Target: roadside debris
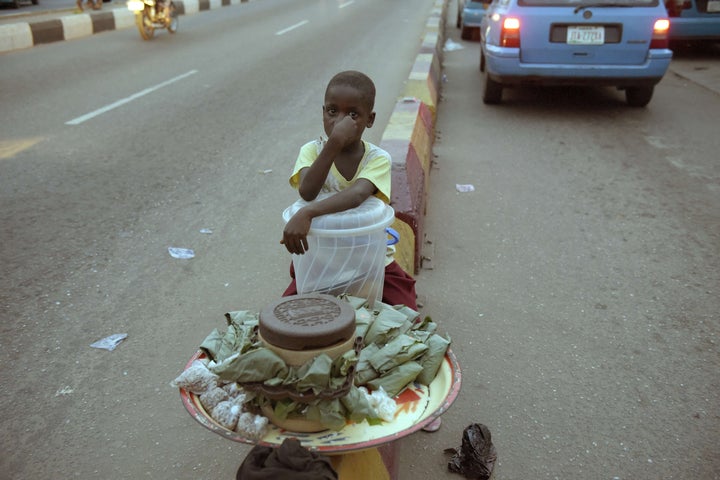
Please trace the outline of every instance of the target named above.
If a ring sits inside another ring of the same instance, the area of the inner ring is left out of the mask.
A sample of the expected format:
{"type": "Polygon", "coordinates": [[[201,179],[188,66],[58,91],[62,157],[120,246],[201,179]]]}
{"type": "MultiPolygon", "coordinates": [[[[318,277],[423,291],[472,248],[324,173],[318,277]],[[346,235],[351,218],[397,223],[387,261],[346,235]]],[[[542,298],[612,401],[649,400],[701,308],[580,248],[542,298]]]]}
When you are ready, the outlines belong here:
{"type": "Polygon", "coordinates": [[[457,191],[463,193],[476,191],[473,185],[469,184],[456,184],[456,189],[457,191]]]}
{"type": "Polygon", "coordinates": [[[443,50],[448,52],[450,51],[454,51],[459,50],[465,48],[462,46],[463,45],[453,41],[452,39],[448,39],[445,44],[443,50]]]}
{"type": "Polygon", "coordinates": [[[199,232],[203,234],[211,234],[214,232],[211,229],[207,228],[201,228],[199,232]]]}
{"type": "Polygon", "coordinates": [[[272,169],[266,169],[264,170],[259,170],[258,173],[263,174],[267,174],[272,173],[272,169]]]}
{"type": "Polygon", "coordinates": [[[119,334],[114,334],[104,338],[90,345],[91,347],[101,349],[105,349],[109,351],[112,351],[129,335],[125,333],[119,334]]]}
{"type": "Polygon", "coordinates": [[[444,450],[445,453],[453,454],[453,456],[448,464],[448,471],[461,474],[470,479],[487,480],[491,477],[497,457],[496,450],[491,440],[491,433],[486,425],[474,423],[464,429],[461,448],[449,448],[444,450]]]}
{"type": "Polygon", "coordinates": [[[181,259],[191,259],[196,255],[192,249],[172,247],[169,247],[168,250],[169,254],[174,258],[181,259]]]}

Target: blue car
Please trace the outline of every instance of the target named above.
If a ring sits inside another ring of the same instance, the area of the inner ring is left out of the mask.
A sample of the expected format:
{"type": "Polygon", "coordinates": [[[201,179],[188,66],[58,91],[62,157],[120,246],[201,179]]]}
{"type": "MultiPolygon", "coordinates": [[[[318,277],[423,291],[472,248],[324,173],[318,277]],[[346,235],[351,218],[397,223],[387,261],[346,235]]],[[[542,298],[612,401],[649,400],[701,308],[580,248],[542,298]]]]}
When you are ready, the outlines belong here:
{"type": "Polygon", "coordinates": [[[458,0],[457,5],[457,17],[456,26],[461,29],[461,38],[465,40],[469,40],[473,38],[474,32],[478,31],[487,8],[491,0],[480,1],[464,0],[458,0]]]}
{"type": "Polygon", "coordinates": [[[670,18],[670,28],[669,37],[671,41],[689,41],[720,40],[720,0],[666,0],[665,4],[670,18]]]}
{"type": "Polygon", "coordinates": [[[519,85],[583,85],[612,86],[625,91],[626,103],[631,106],[644,107],[651,100],[655,86],[665,75],[672,57],[672,51],[668,49],[669,20],[664,4],[658,0],[493,0],[481,23],[480,71],[484,73],[483,100],[486,104],[500,104],[504,87],[519,85]]]}

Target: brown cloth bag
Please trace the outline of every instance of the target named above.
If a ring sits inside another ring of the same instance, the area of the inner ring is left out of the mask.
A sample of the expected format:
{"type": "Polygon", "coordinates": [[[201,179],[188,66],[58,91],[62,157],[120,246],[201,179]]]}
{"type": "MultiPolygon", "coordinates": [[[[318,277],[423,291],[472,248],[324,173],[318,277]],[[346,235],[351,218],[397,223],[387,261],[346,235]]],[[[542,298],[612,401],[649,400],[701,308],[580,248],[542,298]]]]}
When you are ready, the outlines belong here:
{"type": "Polygon", "coordinates": [[[255,446],[249,453],[241,465],[236,476],[236,480],[338,480],[338,475],[332,467],[329,458],[322,456],[303,447],[297,439],[287,437],[278,448],[262,446],[255,446]]]}

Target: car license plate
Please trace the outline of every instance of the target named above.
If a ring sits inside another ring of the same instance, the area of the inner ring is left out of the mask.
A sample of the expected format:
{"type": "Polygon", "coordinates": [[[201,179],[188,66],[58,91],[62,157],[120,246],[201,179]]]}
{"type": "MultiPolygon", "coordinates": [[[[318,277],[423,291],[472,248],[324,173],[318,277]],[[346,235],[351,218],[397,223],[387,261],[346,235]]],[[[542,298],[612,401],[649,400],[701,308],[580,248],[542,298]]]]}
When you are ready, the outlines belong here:
{"type": "Polygon", "coordinates": [[[584,45],[598,45],[604,43],[604,27],[600,26],[569,26],[567,30],[567,36],[566,38],[567,44],[584,45]]]}
{"type": "Polygon", "coordinates": [[[706,12],[716,13],[720,12],[720,0],[709,0],[707,3],[707,7],[706,12]]]}

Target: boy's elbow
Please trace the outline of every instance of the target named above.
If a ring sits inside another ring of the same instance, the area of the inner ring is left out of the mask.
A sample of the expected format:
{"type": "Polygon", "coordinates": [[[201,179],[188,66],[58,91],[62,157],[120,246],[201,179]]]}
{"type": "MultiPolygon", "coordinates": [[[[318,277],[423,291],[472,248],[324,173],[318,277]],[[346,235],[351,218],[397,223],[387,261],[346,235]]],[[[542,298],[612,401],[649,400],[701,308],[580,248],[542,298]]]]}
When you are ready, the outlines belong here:
{"type": "Polygon", "coordinates": [[[315,200],[318,194],[318,192],[314,192],[305,190],[303,189],[299,189],[299,194],[301,198],[305,201],[309,202],[315,200]]]}

